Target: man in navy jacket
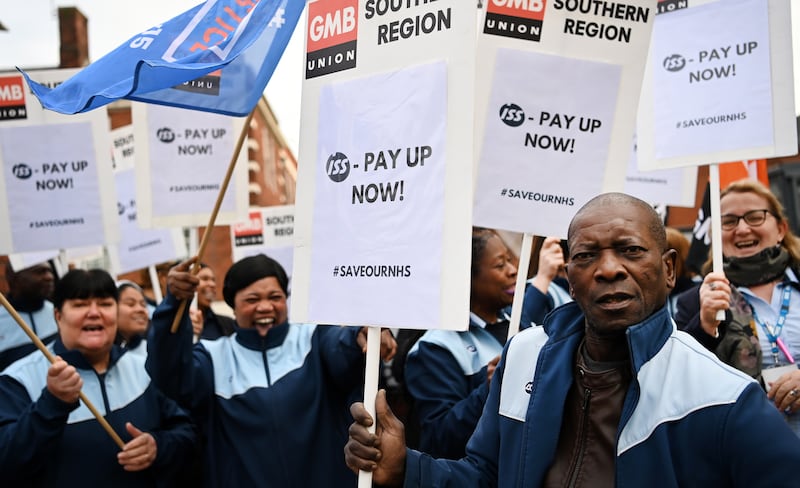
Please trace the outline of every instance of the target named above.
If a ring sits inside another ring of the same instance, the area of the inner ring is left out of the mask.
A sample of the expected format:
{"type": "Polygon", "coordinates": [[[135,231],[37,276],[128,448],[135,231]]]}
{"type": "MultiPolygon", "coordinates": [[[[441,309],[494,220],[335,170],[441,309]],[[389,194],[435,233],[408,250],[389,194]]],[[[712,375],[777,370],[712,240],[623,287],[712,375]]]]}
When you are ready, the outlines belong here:
{"type": "Polygon", "coordinates": [[[793,483],[800,456],[800,443],[754,380],[722,363],[687,334],[677,331],[664,305],[674,282],[675,251],[667,249],[664,229],[657,214],[645,202],[623,194],[603,194],[581,208],[570,224],[568,236],[570,254],[567,273],[574,302],[555,310],[541,326],[522,331],[507,344],[494,377],[484,412],[461,460],[438,460],[404,447],[403,428],[386,406],[384,394],[378,395],[376,434],[369,434],[365,427],[373,422],[361,403],[350,408],[355,419],[344,454],[350,468],[372,471],[374,483],[385,486],[541,486],[780,486],[793,483]]]}

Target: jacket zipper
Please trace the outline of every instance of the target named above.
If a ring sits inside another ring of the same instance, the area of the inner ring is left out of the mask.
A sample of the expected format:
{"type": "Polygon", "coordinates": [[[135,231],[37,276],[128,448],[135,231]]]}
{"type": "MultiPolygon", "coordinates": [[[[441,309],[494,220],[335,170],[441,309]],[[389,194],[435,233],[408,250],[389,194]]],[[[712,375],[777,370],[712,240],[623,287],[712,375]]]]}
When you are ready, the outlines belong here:
{"type": "Polygon", "coordinates": [[[104,416],[108,415],[111,411],[106,389],[105,380],[107,372],[102,374],[98,373],[95,370],[95,373],[98,379],[101,390],[105,412],[104,416]]]}
{"type": "MultiPolygon", "coordinates": [[[[578,476],[579,476],[585,451],[585,446],[589,420],[589,408],[592,391],[584,386],[584,397],[582,407],[582,420],[578,436],[578,452],[576,460],[570,471],[569,483],[568,487],[573,488],[576,486],[578,476]]],[[[582,369],[579,369],[579,373],[582,379],[585,373],[582,369]]]]}
{"type": "Polygon", "coordinates": [[[268,363],[267,356],[267,351],[266,349],[262,349],[262,358],[264,366],[267,383],[268,386],[271,386],[271,381],[268,363]]]}

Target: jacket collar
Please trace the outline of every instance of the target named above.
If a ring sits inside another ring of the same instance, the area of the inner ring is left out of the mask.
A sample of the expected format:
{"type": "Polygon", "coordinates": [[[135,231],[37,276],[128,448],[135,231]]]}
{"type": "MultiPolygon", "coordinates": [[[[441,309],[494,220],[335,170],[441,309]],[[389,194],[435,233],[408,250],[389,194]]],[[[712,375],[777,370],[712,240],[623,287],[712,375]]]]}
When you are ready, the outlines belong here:
{"type": "MultiPolygon", "coordinates": [[[[93,370],[93,368],[89,362],[77,349],[68,350],[59,337],[56,337],[53,346],[53,352],[69,364],[79,369],[89,370],[93,370]]],[[[107,371],[111,369],[120,358],[124,352],[124,349],[115,344],[111,347],[109,363],[107,371]]]]}
{"type": "Polygon", "coordinates": [[[268,334],[264,337],[260,336],[256,328],[242,328],[237,325],[236,328],[235,340],[241,345],[249,349],[262,351],[282,345],[288,333],[290,325],[288,322],[284,322],[283,324],[276,326],[269,330],[268,334]]]}
{"type": "Polygon", "coordinates": [[[9,303],[13,306],[16,311],[20,312],[33,313],[43,309],[45,305],[45,299],[37,297],[15,297],[10,295],[8,298],[9,303]]]}
{"type": "Polygon", "coordinates": [[[663,307],[642,322],[628,328],[626,332],[631,353],[632,364],[636,372],[660,350],[676,329],[667,307],[663,307]]]}
{"type": "MultiPolygon", "coordinates": [[[[666,306],[661,308],[643,321],[629,327],[626,331],[626,336],[634,370],[638,372],[639,368],[656,354],[661,348],[675,329],[666,306]]],[[[558,341],[576,334],[584,335],[585,327],[585,317],[582,311],[575,302],[571,302],[558,308],[546,317],[544,327],[546,333],[551,341],[558,341]]]]}

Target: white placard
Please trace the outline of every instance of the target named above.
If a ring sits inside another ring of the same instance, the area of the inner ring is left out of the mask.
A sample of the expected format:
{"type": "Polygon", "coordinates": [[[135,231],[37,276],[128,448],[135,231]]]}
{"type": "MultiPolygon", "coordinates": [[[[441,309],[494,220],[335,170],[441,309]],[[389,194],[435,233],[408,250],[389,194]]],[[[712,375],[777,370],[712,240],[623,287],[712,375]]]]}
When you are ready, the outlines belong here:
{"type": "Polygon", "coordinates": [[[58,257],[59,251],[57,250],[39,251],[40,252],[22,253],[10,254],[8,257],[13,270],[21,270],[35,265],[53,260],[58,257]]]}
{"type": "Polygon", "coordinates": [[[249,256],[264,254],[276,260],[284,269],[289,280],[290,295],[287,301],[291,317],[292,284],[294,248],[294,205],[285,205],[256,208],[249,211],[249,219],[231,225],[231,244],[233,252],[233,261],[235,262],[249,256]]]}
{"type": "Polygon", "coordinates": [[[79,247],[103,242],[104,233],[102,217],[97,166],[94,151],[91,125],[87,123],[0,128],[0,147],[7,200],[13,210],[10,216],[11,246],[14,250],[50,250],[56,242],[60,248],[79,247]]]}
{"type": "Polygon", "coordinates": [[[665,205],[694,208],[696,198],[697,168],[693,167],[681,168],[672,168],[645,172],[638,169],[637,162],[637,146],[634,141],[625,180],[624,192],[648,202],[665,205]]]}
{"type": "Polygon", "coordinates": [[[673,14],[660,17],[653,45],[653,59],[661,61],[659,67],[654,66],[656,133],[656,158],[661,159],[722,150],[771,145],[773,138],[771,107],[767,3],[762,0],[752,1],[729,1],[726,9],[698,8],[694,15],[673,14]],[[724,22],[725,28],[706,33],[698,49],[697,38],[684,33],[703,31],[709,23],[724,22]]]}
{"type": "Polygon", "coordinates": [[[109,247],[109,252],[114,270],[118,274],[145,268],[151,265],[186,257],[187,250],[179,229],[143,229],[138,225],[134,168],[130,168],[116,171],[115,177],[117,196],[117,208],[121,239],[117,246],[109,247]]]}
{"type": "Polygon", "coordinates": [[[797,146],[792,73],[790,11],[788,0],[720,0],[658,16],[642,96],[639,119],[639,168],[650,169],[695,165],[796,154],[797,146]]]}
{"type": "Polygon", "coordinates": [[[112,165],[113,169],[118,171],[133,168],[135,161],[134,131],[132,125],[126,125],[110,131],[110,138],[112,146],[112,165]]]}
{"type": "Polygon", "coordinates": [[[586,201],[602,191],[622,191],[635,123],[636,110],[656,7],[655,1],[633,0],[624,3],[532,0],[524,1],[487,0],[478,42],[478,65],[484,68],[477,71],[477,119],[476,142],[480,156],[476,171],[474,223],[481,226],[542,235],[565,236],[570,218],[586,201]]]}
{"type": "MultiPolygon", "coordinates": [[[[243,119],[216,114],[148,104],[133,103],[134,136],[136,141],[136,160],[138,219],[142,228],[193,226],[207,225],[243,124],[243,119]]],[[[247,179],[247,149],[245,144],[237,160],[233,176],[221,205],[215,224],[230,224],[246,216],[248,200],[247,179]]]]}
{"type": "Polygon", "coordinates": [[[309,2],[297,196],[296,201],[293,320],[351,325],[377,325],[395,327],[464,329],[468,323],[470,242],[472,189],[475,53],[475,5],[458,0],[427,2],[376,2],[372,0],[339,0],[309,2]],[[399,306],[397,296],[415,302],[415,307],[399,306]],[[407,157],[420,162],[414,167],[407,164],[407,157]],[[422,202],[432,206],[420,213],[422,202]]]}
{"type": "MultiPolygon", "coordinates": [[[[114,190],[108,150],[108,121],[105,109],[83,114],[68,116],[44,110],[31,94],[20,73],[0,73],[0,200],[0,253],[15,253],[81,247],[117,242],[119,237],[114,210],[114,190]]],[[[37,82],[53,85],[63,82],[78,70],[36,70],[30,74],[37,82]]]]}
{"type": "Polygon", "coordinates": [[[487,114],[475,199],[475,225],[523,232],[531,230],[533,219],[540,235],[566,236],[566,226],[580,203],[603,191],[605,167],[602,162],[607,160],[621,71],[617,65],[561,57],[538,53],[500,49],[496,54],[495,75],[489,106],[500,108],[487,114]],[[545,210],[534,219],[529,217],[535,207],[545,210]],[[587,79],[595,80],[590,84],[585,83],[587,79]],[[552,76],[555,71],[563,76],[552,76]]]}
{"type": "Polygon", "coordinates": [[[257,208],[249,210],[249,219],[235,223],[230,226],[231,234],[231,242],[233,253],[233,260],[237,261],[245,257],[261,253],[270,254],[267,250],[279,248],[293,248],[294,242],[294,205],[289,205],[257,208]]]}
{"type": "Polygon", "coordinates": [[[325,300],[313,300],[308,311],[311,322],[327,318],[334,323],[353,324],[373,324],[383,316],[394,316],[393,325],[400,327],[437,323],[440,316],[440,250],[430,244],[440,242],[444,216],[445,120],[441,115],[446,111],[446,67],[444,63],[433,63],[382,75],[329,85],[323,88],[320,97],[320,126],[317,161],[327,161],[317,167],[310,292],[312,296],[326,296],[325,300]],[[350,297],[369,297],[357,307],[342,307],[350,297]],[[402,127],[393,126],[393,120],[417,121],[402,127]],[[414,232],[401,232],[402,228],[412,222],[414,232]],[[407,307],[408,299],[416,306],[407,307]]]}

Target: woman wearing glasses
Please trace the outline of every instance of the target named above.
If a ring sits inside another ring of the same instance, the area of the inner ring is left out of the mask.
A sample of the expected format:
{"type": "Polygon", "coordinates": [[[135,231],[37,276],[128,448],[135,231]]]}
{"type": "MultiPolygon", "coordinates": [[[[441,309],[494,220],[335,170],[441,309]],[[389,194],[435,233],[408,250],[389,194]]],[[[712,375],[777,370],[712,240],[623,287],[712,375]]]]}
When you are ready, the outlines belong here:
{"type": "Polygon", "coordinates": [[[789,229],[782,205],[769,189],[754,180],[739,180],[722,191],[720,200],[724,273],[712,272],[706,275],[701,285],[681,295],[675,319],[679,328],[688,332],[725,361],[761,381],[777,408],[784,412],[794,431],[800,436],[800,374],[795,364],[800,358],[800,241],[789,229]],[[725,320],[717,320],[718,310],[725,310],[725,320]]]}

